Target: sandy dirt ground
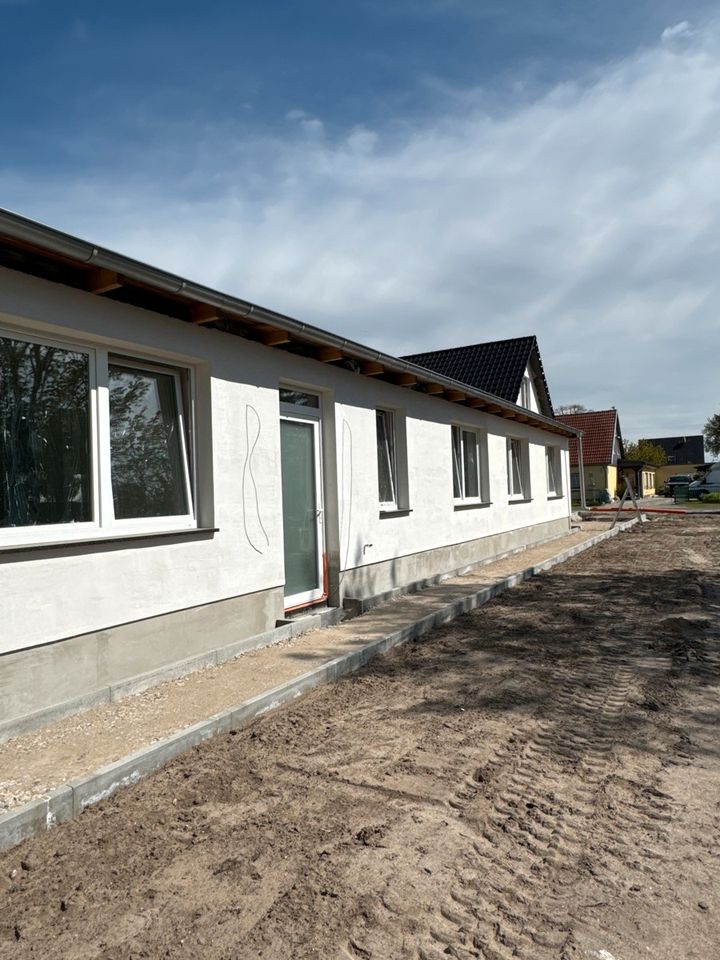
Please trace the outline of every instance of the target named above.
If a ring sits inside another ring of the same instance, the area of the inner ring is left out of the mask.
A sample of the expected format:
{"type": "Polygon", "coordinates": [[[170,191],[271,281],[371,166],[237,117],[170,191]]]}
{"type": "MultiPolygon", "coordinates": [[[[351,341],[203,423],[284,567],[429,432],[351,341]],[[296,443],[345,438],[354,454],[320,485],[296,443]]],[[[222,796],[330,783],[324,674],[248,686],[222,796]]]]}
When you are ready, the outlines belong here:
{"type": "Polygon", "coordinates": [[[44,795],[76,777],[85,776],[171,734],[238,705],[340,655],[356,650],[465,596],[577,546],[609,528],[609,522],[587,522],[567,535],[480,566],[421,592],[401,596],[372,610],[369,614],[246,653],[219,666],[207,667],[164,682],[144,691],[65,718],[0,743],[0,814],[44,795]]]}
{"type": "Polygon", "coordinates": [[[718,960],[720,945],[720,520],[699,518],[659,520],[606,542],[424,638],[373,662],[366,670],[184,755],[157,774],[45,835],[0,855],[0,956],[11,958],[170,958],[206,960],[366,960],[370,958],[525,960],[718,960]]]}

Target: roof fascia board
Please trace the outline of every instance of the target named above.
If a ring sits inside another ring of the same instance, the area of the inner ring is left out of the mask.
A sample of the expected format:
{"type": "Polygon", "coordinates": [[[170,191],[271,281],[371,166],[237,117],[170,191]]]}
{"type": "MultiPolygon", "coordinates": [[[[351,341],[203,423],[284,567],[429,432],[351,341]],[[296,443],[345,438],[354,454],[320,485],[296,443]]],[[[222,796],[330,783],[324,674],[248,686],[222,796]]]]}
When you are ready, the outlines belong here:
{"type": "MultiPolygon", "coordinates": [[[[84,265],[103,268],[150,288],[222,309],[240,319],[247,318],[279,327],[317,345],[336,347],[359,359],[379,362],[392,372],[413,374],[420,379],[439,383],[445,387],[498,406],[509,413],[527,416],[527,411],[521,407],[461,382],[430,371],[424,368],[260,306],[185,279],[179,276],[87,242],[4,209],[0,209],[0,234],[47,252],[51,252],[84,265]]],[[[569,436],[577,436],[577,430],[543,414],[532,414],[538,426],[546,425],[569,436]]]]}

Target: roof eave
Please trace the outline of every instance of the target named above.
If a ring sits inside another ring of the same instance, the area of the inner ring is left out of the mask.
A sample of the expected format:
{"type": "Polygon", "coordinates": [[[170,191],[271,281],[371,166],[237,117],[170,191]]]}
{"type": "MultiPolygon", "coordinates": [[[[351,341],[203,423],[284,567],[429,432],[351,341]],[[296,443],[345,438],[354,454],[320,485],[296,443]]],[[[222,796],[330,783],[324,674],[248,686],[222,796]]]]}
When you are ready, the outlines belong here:
{"type": "Polygon", "coordinates": [[[42,253],[52,254],[87,268],[107,271],[125,282],[136,283],[155,292],[181,298],[190,305],[210,307],[235,319],[278,329],[303,342],[321,347],[335,348],[349,359],[379,364],[392,374],[407,374],[414,382],[440,385],[446,394],[443,399],[570,437],[578,435],[578,431],[550,417],[532,413],[517,405],[463,383],[343,337],[339,336],[275,311],[227,294],[88,242],[6,210],[0,210],[0,236],[42,253]]]}

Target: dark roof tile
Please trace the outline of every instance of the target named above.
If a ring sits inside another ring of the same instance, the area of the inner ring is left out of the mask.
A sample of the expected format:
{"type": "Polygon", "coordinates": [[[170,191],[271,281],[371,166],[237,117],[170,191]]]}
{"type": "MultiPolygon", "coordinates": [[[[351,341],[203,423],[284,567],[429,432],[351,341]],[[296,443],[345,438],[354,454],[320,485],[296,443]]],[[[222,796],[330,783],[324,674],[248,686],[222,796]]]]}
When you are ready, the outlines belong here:
{"type": "Polygon", "coordinates": [[[465,383],[513,403],[517,402],[523,376],[534,350],[535,351],[541,379],[551,416],[552,406],[535,335],[458,347],[404,356],[403,359],[443,375],[465,383]]]}
{"type": "Polygon", "coordinates": [[[703,435],[688,436],[656,438],[648,438],[648,442],[662,447],[667,455],[669,464],[700,464],[705,460],[703,435]]]}

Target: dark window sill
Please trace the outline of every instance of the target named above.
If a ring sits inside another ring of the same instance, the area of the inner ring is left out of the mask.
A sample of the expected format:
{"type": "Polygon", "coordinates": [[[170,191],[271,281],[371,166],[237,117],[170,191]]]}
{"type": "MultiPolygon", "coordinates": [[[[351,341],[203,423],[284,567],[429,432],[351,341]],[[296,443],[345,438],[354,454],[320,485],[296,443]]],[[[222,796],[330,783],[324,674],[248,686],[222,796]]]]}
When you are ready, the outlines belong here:
{"type": "Polygon", "coordinates": [[[528,503],[532,502],[532,496],[527,498],[517,498],[509,499],[508,502],[510,505],[515,504],[521,504],[528,503]]]}
{"type": "Polygon", "coordinates": [[[410,508],[405,508],[403,509],[381,510],[379,514],[379,518],[397,517],[406,516],[412,513],[414,511],[410,508]]]}
{"type": "Polygon", "coordinates": [[[12,553],[61,550],[71,548],[81,549],[89,546],[123,544],[140,541],[153,541],[172,538],[181,540],[198,538],[205,539],[209,536],[219,532],[219,528],[189,528],[177,530],[167,530],[151,532],[137,532],[129,534],[110,535],[42,542],[5,544],[0,543],[0,555],[12,553]]]}
{"type": "Polygon", "coordinates": [[[477,501],[479,502],[463,503],[454,503],[454,511],[460,511],[478,509],[486,508],[492,506],[492,501],[477,501]]]}
{"type": "Polygon", "coordinates": [[[550,500],[559,500],[564,499],[564,495],[562,494],[550,494],[552,495],[548,495],[547,499],[550,500]]]}

